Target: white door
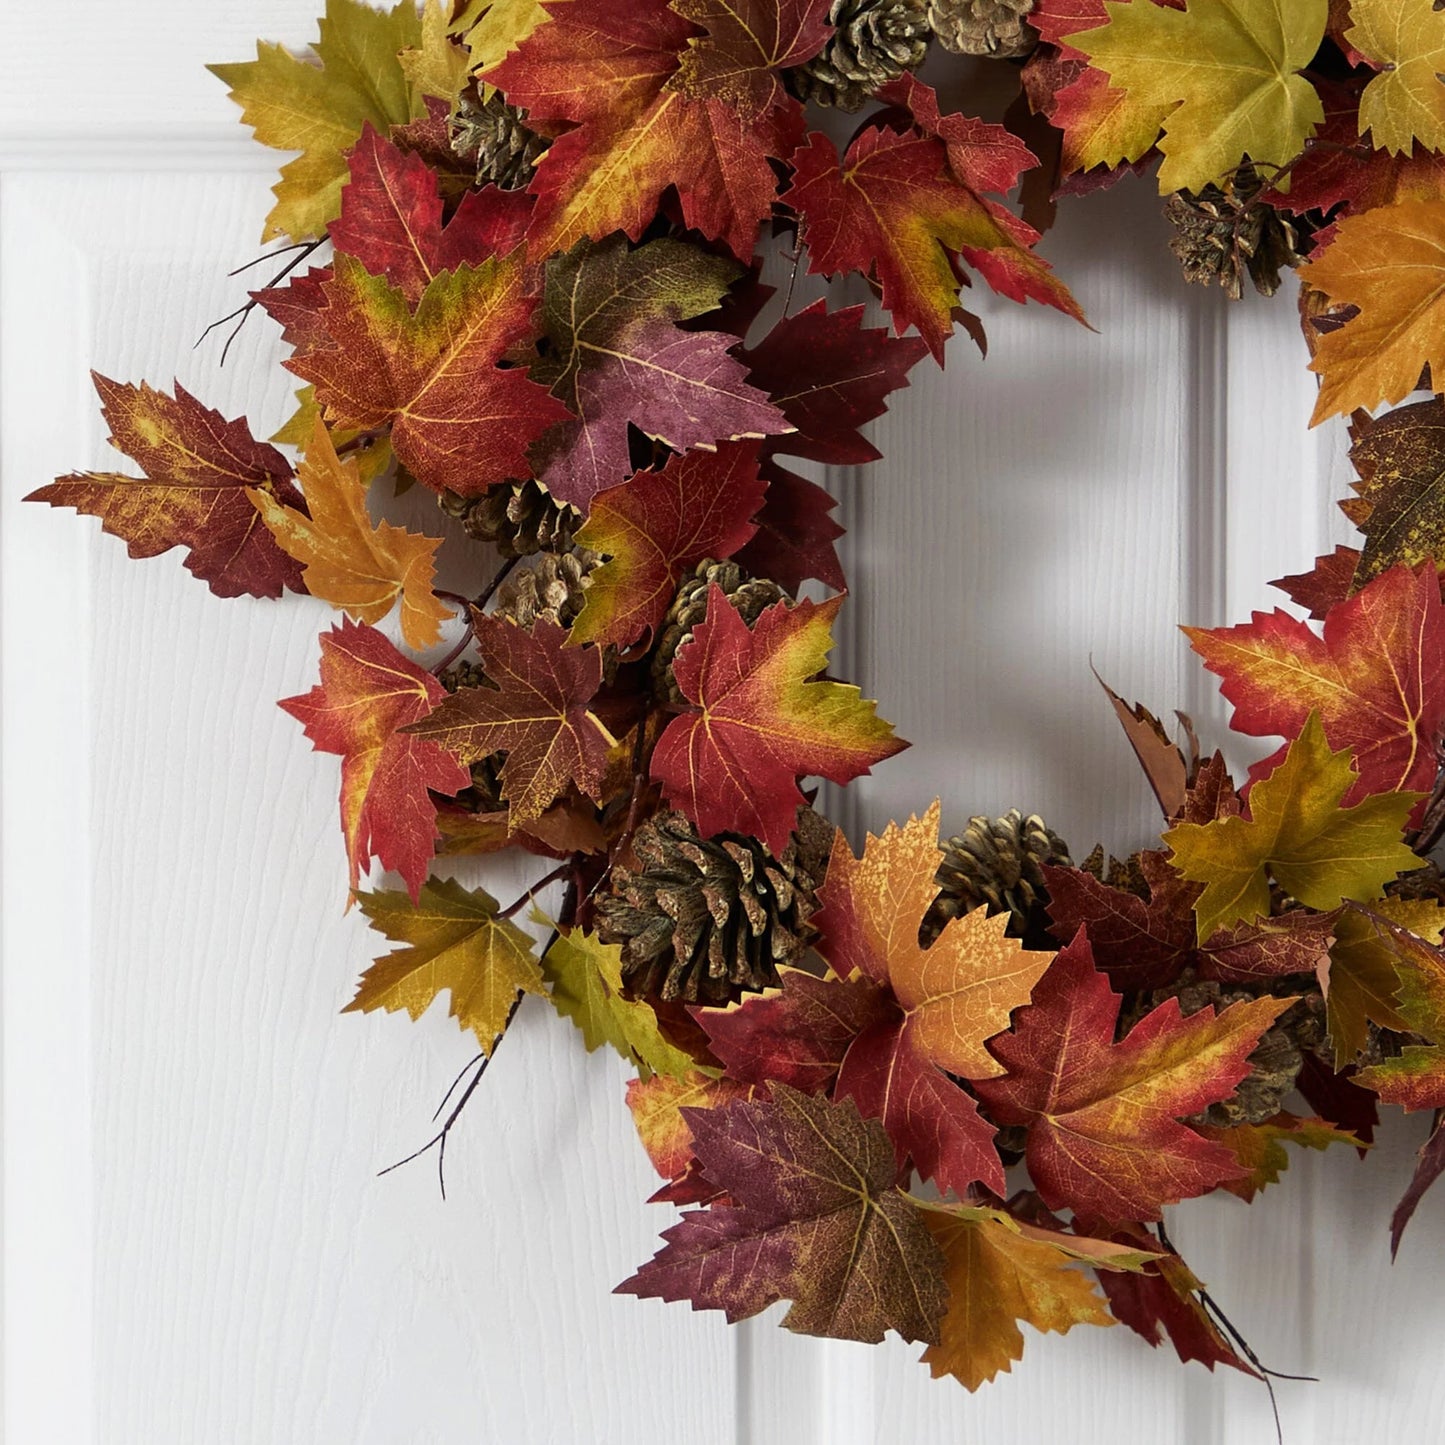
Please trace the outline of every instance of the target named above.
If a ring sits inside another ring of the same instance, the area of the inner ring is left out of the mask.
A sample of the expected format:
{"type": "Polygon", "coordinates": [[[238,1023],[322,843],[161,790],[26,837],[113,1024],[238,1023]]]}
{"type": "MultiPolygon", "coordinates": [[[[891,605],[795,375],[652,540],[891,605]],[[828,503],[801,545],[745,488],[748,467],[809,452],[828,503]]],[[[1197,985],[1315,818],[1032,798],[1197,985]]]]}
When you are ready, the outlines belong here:
{"type": "MultiPolygon", "coordinates": [[[[274,328],[257,316],[218,370],[219,345],[190,343],[244,294],[224,273],[253,256],[274,159],[251,143],[203,61],[246,58],[256,35],[305,43],[315,0],[73,0],[64,6],[5,0],[0,19],[0,417],[3,427],[3,838],[4,1406],[8,1445],[408,1445],[571,1441],[623,1445],[834,1445],[942,1439],[1004,1445],[1251,1445],[1274,1437],[1261,1386],[1183,1366],[1122,1329],[1030,1338],[1024,1362],[973,1397],[917,1365],[915,1349],[794,1339],[770,1315],[746,1325],[611,1294],[670,1220],[631,1131],[617,1059],[583,1055],[569,1027],[529,1005],[452,1141],[445,1203],[428,1161],[378,1179],[377,1170],[425,1140],[431,1109],[472,1050],[447,1017],[337,1016],[370,952],[364,919],[346,915],[333,760],[318,757],[273,700],[309,687],[326,608],[310,599],[217,601],[169,556],[137,565],[95,523],[17,503],[60,471],[107,464],[87,370],[190,389],[267,435],[289,408],[274,328]]],[[[992,346],[986,364],[959,340],[943,374],[922,367],[875,434],[887,461],[829,482],[843,497],[854,596],[840,663],[915,745],[832,808],[852,831],[944,796],[946,825],[1017,804],[1041,810],[1078,848],[1138,846],[1152,824],[1147,793],[1088,669],[1160,711],[1180,705],[1222,739],[1221,709],[1171,624],[1237,621],[1329,544],[1347,469],[1339,431],[1306,432],[1312,390],[1289,296],[1236,306],[1182,287],[1147,183],[1066,205],[1045,247],[1099,330],[983,298],[992,346]]],[[[1269,1366],[1320,1380],[1278,1385],[1286,1440],[1314,1445],[1441,1439],[1444,1208],[1428,1200],[1391,1269],[1386,1227],[1424,1123],[1393,1121],[1373,1159],[1306,1156],[1248,1212],[1228,1196],[1174,1210],[1178,1244],[1269,1366]]],[[[526,882],[501,867],[487,875],[499,893],[526,882]]]]}

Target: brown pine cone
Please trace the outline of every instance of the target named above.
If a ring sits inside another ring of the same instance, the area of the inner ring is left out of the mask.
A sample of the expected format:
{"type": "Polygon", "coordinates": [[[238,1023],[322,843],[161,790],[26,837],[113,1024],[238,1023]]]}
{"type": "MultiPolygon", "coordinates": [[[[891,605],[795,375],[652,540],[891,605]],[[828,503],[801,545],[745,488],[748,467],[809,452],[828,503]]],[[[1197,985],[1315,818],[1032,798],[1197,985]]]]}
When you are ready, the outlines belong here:
{"type": "Polygon", "coordinates": [[[493,486],[477,497],[464,497],[450,491],[439,494],[438,501],[442,511],[460,520],[469,537],[495,545],[504,558],[527,556],[543,551],[565,552],[573,546],[573,537],[584,521],[580,512],[569,504],[556,502],[534,479],[493,486]]]}
{"type": "Polygon", "coordinates": [[[1170,196],[1163,211],[1175,230],[1169,245],[1180,263],[1187,281],[1193,284],[1219,285],[1232,300],[1240,300],[1246,272],[1260,295],[1273,296],[1281,286],[1281,269],[1296,267],[1302,259],[1302,223],[1258,199],[1264,183],[1252,167],[1246,167],[1222,188],[1212,184],[1197,192],[1181,191],[1170,196]]]}
{"type": "Polygon", "coordinates": [[[1031,54],[1038,42],[1038,34],[1025,20],[1032,11],[1036,0],[929,0],[927,18],[933,33],[944,48],[958,54],[996,58],[1019,58],[1031,54]]]}
{"type": "Polygon", "coordinates": [[[990,914],[1006,912],[1011,915],[1008,931],[1026,940],[1046,936],[1044,863],[1072,866],[1066,843],[1037,815],[1024,815],[1015,808],[996,820],[980,814],[971,818],[966,831],[947,840],[935,880],[940,892],[924,920],[920,937],[931,944],[948,920],[986,905],[990,914]]]}
{"type": "Polygon", "coordinates": [[[803,99],[856,112],[875,91],[904,73],[917,68],[925,58],[930,32],[926,14],[926,0],[833,0],[827,17],[835,29],[818,55],[788,74],[795,92],[803,99]]]}
{"type": "Polygon", "coordinates": [[[500,93],[495,92],[483,102],[469,92],[463,96],[451,126],[452,146],[456,155],[475,164],[478,185],[494,183],[504,190],[524,189],[534,175],[537,161],[548,147],[549,142],[528,128],[519,109],[508,104],[500,93]]]}
{"type": "Polygon", "coordinates": [[[614,868],[609,891],[597,901],[598,930],[605,941],[623,945],[623,979],[631,993],[641,996],[717,1006],[778,983],[778,967],[798,963],[815,933],[809,921],[817,907],[816,891],[825,873],[834,830],[810,807],[799,812],[798,828],[780,857],[774,858],[757,839],[727,834],[704,840],[683,815],[666,811],[640,826],[632,841],[641,868],[614,868]]]}
{"type": "Polygon", "coordinates": [[[583,607],[591,573],[602,561],[596,553],[584,548],[561,554],[543,553],[529,564],[514,569],[498,588],[495,612],[529,629],[539,617],[562,627],[570,626],[583,607]]]}
{"type": "Polygon", "coordinates": [[[703,560],[681,582],[658,633],[658,643],[652,662],[652,674],[656,693],[677,703],[684,700],[673,676],[672,663],[679,649],[691,638],[694,628],[705,621],[710,584],[717,583],[750,628],[766,608],[788,598],[788,594],[771,579],[750,577],[736,562],[703,560]]]}

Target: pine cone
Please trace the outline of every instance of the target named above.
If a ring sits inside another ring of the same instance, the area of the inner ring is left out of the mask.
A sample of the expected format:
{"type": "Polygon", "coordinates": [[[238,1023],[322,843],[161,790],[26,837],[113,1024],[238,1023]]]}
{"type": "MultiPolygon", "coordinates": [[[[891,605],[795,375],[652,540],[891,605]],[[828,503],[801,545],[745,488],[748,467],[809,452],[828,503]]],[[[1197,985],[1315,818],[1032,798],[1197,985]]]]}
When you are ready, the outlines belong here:
{"type": "Polygon", "coordinates": [[[539,617],[564,627],[570,626],[583,607],[591,573],[602,560],[597,554],[585,548],[560,554],[544,553],[530,564],[516,568],[498,588],[496,612],[529,629],[539,617]]]}
{"type": "Polygon", "coordinates": [[[819,54],[788,74],[799,97],[848,111],[857,111],[875,90],[920,65],[925,57],[930,33],[925,10],[926,0],[833,0],[827,17],[835,29],[819,54]]]}
{"type": "Polygon", "coordinates": [[[712,583],[719,585],[750,628],[766,608],[789,596],[771,579],[750,577],[736,562],[704,560],[681,583],[659,632],[659,642],[652,663],[653,682],[658,695],[679,703],[683,699],[673,676],[672,663],[680,647],[691,638],[693,629],[705,620],[709,588],[712,583]]]}
{"type": "Polygon", "coordinates": [[[1169,244],[1190,284],[1219,284],[1232,300],[1240,300],[1246,271],[1258,293],[1272,297],[1281,285],[1281,268],[1297,266],[1301,260],[1302,224],[1257,198],[1264,184],[1254,168],[1248,166],[1222,188],[1212,184],[1197,193],[1182,190],[1170,196],[1163,212],[1176,230],[1169,244]]]}
{"type": "Polygon", "coordinates": [[[526,127],[521,111],[507,103],[498,91],[485,101],[479,101],[470,94],[464,95],[452,126],[452,148],[458,156],[475,163],[478,185],[494,183],[504,190],[523,189],[532,179],[538,160],[550,142],[526,127]]]}
{"type": "Polygon", "coordinates": [[[995,58],[1021,58],[1031,53],[1038,44],[1038,34],[1025,20],[1033,10],[1036,0],[928,0],[927,19],[933,33],[944,48],[957,54],[995,58]]]}
{"type": "Polygon", "coordinates": [[[966,832],[948,839],[935,879],[940,891],[924,921],[920,936],[930,944],[949,920],[986,904],[990,914],[1010,912],[1009,931],[1027,940],[1046,935],[1043,863],[1072,866],[1066,843],[1037,815],[1025,816],[1015,808],[996,820],[980,814],[971,818],[966,832]]]}
{"type": "Polygon", "coordinates": [[[640,826],[632,841],[642,869],[614,868],[610,892],[597,900],[598,927],[603,940],[623,945],[623,980],[634,995],[712,1005],[723,1005],[741,994],[778,984],[778,967],[798,963],[815,931],[809,921],[817,906],[815,891],[825,872],[833,832],[821,815],[806,807],[799,814],[798,828],[780,857],[774,859],[757,839],[727,834],[704,840],[680,813],[661,813],[640,826]]]}
{"type": "Polygon", "coordinates": [[[441,493],[438,499],[442,511],[460,520],[469,537],[494,544],[505,558],[527,556],[542,551],[566,552],[583,520],[580,512],[569,504],[558,503],[533,479],[496,485],[477,497],[463,497],[450,491],[441,493]]]}

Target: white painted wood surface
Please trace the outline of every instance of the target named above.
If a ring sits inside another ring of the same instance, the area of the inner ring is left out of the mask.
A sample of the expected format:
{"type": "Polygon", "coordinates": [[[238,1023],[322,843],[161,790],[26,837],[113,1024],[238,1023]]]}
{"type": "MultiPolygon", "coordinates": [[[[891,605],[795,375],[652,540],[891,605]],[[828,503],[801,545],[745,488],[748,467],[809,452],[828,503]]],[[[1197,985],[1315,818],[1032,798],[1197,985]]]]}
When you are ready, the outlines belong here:
{"type": "MultiPolygon", "coordinates": [[[[489,1441],[823,1445],[937,1439],[1007,1445],[1245,1445],[1274,1438],[1263,1390],[1150,1351],[1124,1329],[1031,1339],[1022,1365],[973,1397],[919,1368],[914,1347],[831,1345],[787,1336],[771,1316],[747,1326],[610,1294],[667,1224],[623,1106],[618,1062],[582,1055],[569,1028],[529,1005],[453,1143],[445,1204],[426,1164],[378,1179],[375,1172],[425,1137],[431,1107],[470,1049],[447,1018],[338,1017],[372,941],[345,901],[332,760],[316,756],[273,700],[311,685],[323,605],[214,600],[171,556],[137,565],[93,524],[17,502],[58,471],[110,464],[85,370],[188,387],[267,434],[286,414],[289,392],[272,329],[253,323],[220,372],[217,345],[189,346],[241,293],[224,272],[253,255],[273,160],[248,143],[202,61],[245,56],[255,35],[304,42],[313,0],[77,0],[64,10],[7,2],[0,14],[0,565],[3,588],[3,1411],[9,1445],[440,1445],[489,1441]]],[[[923,367],[876,434],[888,460],[833,482],[845,494],[854,595],[840,668],[876,696],[915,748],[854,789],[838,810],[854,831],[944,796],[947,823],[1015,804],[1041,808],[1084,852],[1098,836],[1119,853],[1145,840],[1152,821],[1144,787],[1087,668],[1161,711],[1183,705],[1220,738],[1218,699],[1169,623],[1236,621],[1330,541],[1346,468],[1339,433],[1305,431],[1311,389],[1289,299],[1232,307],[1178,283],[1146,185],[1066,205],[1047,246],[1099,331],[981,297],[992,345],[986,364],[960,342],[942,375],[923,367]]],[[[1422,1126],[1394,1121],[1372,1160],[1309,1156],[1248,1212],[1228,1197],[1175,1210],[1179,1244],[1270,1364],[1321,1380],[1279,1387],[1287,1440],[1316,1443],[1440,1439],[1443,1215],[1429,1200],[1391,1270],[1384,1225],[1422,1126]]],[[[505,893],[526,881],[522,867],[487,875],[505,893]]]]}

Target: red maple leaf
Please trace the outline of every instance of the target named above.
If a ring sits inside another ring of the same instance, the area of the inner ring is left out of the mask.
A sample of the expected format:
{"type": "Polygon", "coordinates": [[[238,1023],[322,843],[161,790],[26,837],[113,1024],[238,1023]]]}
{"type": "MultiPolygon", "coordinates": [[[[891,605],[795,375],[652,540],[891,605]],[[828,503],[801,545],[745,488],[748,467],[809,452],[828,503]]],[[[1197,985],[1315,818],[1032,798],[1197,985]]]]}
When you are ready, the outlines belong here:
{"type": "Polygon", "coordinates": [[[342,190],[340,214],[327,231],[336,251],[354,256],[372,275],[383,275],[414,304],[419,302],[429,283],[439,274],[510,252],[520,243],[530,218],[531,202],[525,193],[490,187],[468,191],[450,222],[443,224],[443,202],[436,172],[416,153],[404,152],[367,125],[349,157],[350,181],[342,190]]]}
{"type": "Polygon", "coordinates": [[[1333,915],[1295,909],[1276,917],[1218,928],[1202,946],[1197,941],[1194,906],[1202,887],[1181,878],[1160,850],[1140,853],[1138,863],[1149,890],[1147,897],[1105,883],[1084,870],[1045,865],[1052,933],[1065,944],[1085,925],[1095,961],[1116,987],[1129,990],[1155,989],[1173,982],[1188,967],[1200,978],[1236,982],[1262,981],[1297,974],[1313,974],[1325,957],[1332,938],[1333,915]]]}
{"type": "Polygon", "coordinates": [[[739,564],[754,575],[771,578],[788,591],[796,593],[807,579],[815,578],[840,591],[847,583],[834,543],[845,531],[831,516],[838,503],[824,488],[766,459],[760,472],[768,487],[762,510],[757,515],[757,536],[738,553],[739,564]]]}
{"type": "Polygon", "coordinates": [[[1175,997],[1151,1011],[1117,1044],[1114,1038],[1121,1000],[1094,965],[1086,931],[1081,931],[1056,959],[1034,991],[1033,1002],[1018,1012],[1012,1031],[993,1040],[992,1051],[1009,1072],[1003,1079],[982,1079],[974,1088],[999,1123],[1027,1127],[1026,1157],[1032,1179],[1047,1205],[1110,1221],[1157,1220],[1162,1205],[1198,1195],[1243,1172],[1229,1149],[1205,1140],[1179,1120],[1229,1096],[1249,1070],[1248,1057],[1274,1019],[1295,1001],[1266,997],[1235,1004],[1217,1016],[1211,1006],[1184,1018],[1175,997]]]}
{"type": "Polygon", "coordinates": [[[572,784],[596,800],[609,751],[616,741],[588,707],[602,680],[602,658],[598,647],[568,648],[566,629],[540,618],[530,631],[507,619],[474,613],[473,628],[488,684],[460,689],[407,731],[447,750],[458,762],[469,764],[499,751],[508,754],[499,778],[513,826],[537,818],[572,784]]]}
{"type": "Polygon", "coordinates": [[[710,584],[706,618],[675,657],[674,674],[681,692],[696,708],[670,721],[654,751],[650,770],[670,802],[687,814],[707,837],[725,831],[758,837],[776,854],[785,847],[803,797],[796,784],[801,775],[818,775],[840,784],[869,771],[872,765],[905,747],[854,686],[817,680],[832,645],[831,624],[842,603],[841,595],[821,604],[780,602],[765,610],[751,630],[719,586],[710,584]]]}
{"type": "Polygon", "coordinates": [[[1319,557],[1310,572],[1287,575],[1269,584],[1282,590],[1314,620],[1323,620],[1330,609],[1350,596],[1361,554],[1359,549],[1339,545],[1332,552],[1319,557]]]}
{"type": "Polygon", "coordinates": [[[754,346],[741,349],[738,354],[749,370],[751,383],[766,392],[794,431],[767,440],[766,454],[785,454],[835,465],[862,465],[882,456],[859,428],[886,412],[888,395],[908,384],[908,371],[928,350],[919,338],[891,337],[886,329],[864,326],[865,307],[856,305],[829,312],[821,299],[801,311],[780,319],[754,346]]]}
{"type": "Polygon", "coordinates": [[[778,91],[770,66],[764,79],[737,71],[708,83],[706,51],[690,63],[692,80],[679,67],[698,31],[665,0],[569,0],[546,7],[551,18],[484,76],[535,121],[577,127],[558,136],[541,159],[530,187],[538,202],[528,242],[538,254],[569,250],[582,237],[600,239],[619,229],[635,241],[652,221],[665,191],[675,186],[686,226],[725,243],[740,258],[752,257],[758,225],[770,212],[778,185],[768,157],[786,157],[802,137],[802,106],[778,91]],[[779,102],[757,114],[754,103],[764,83],[779,102]]]}
{"type": "Polygon", "coordinates": [[[840,166],[834,143],[816,132],[793,156],[794,184],[782,199],[800,215],[811,273],[831,275],[849,271],[875,274],[899,335],[914,325],[940,362],[958,301],[959,281],[954,258],[965,257],[1006,294],[1020,300],[1024,292],[1077,315],[1077,308],[1046,267],[1018,238],[1022,224],[996,203],[986,200],[952,173],[947,144],[936,136],[898,133],[876,126],[864,130],[852,143],[840,166]]]}
{"type": "Polygon", "coordinates": [[[797,969],[780,970],[781,989],[747,997],[725,1008],[694,1008],[690,1010],[707,1035],[712,1052],[724,1063],[729,1079],[760,1086],[781,1082],[808,1094],[830,1091],[850,1047],[859,1035],[894,1012],[889,993],[865,977],[853,979],[821,978],[797,969]]]}
{"type": "Polygon", "coordinates": [[[534,298],[525,293],[522,264],[515,258],[490,260],[437,274],[427,285],[416,308],[382,276],[372,276],[356,258],[340,254],[331,276],[317,283],[325,304],[306,324],[301,338],[305,344],[285,365],[313,385],[327,422],[336,428],[372,430],[388,427],[395,454],[421,482],[434,489],[476,495],[495,482],[531,475],[526,449],[548,426],[566,416],[566,410],[519,367],[498,365],[514,343],[530,338],[534,298]]]}
{"type": "Polygon", "coordinates": [[[672,457],[660,472],[640,471],[630,479],[597,495],[576,541],[608,559],[590,575],[585,605],[570,629],[569,643],[627,646],[661,623],[684,573],[705,558],[720,560],[732,557],[757,531],[750,519],[762,502],[766,485],[758,475],[756,443],[724,444],[715,452],[699,451],[672,457]]]}
{"type": "Polygon", "coordinates": [[[261,488],[287,507],[306,510],[290,465],[278,450],[253,438],[244,418],[227,420],[176,384],[174,398],[148,386],[119,383],[92,372],[111,434],[109,443],[139,464],[145,476],[90,472],[67,475],[26,497],[101,518],[104,531],[126,540],[131,558],[155,557],[178,545],[188,549],[184,565],[218,596],[279,597],[284,588],[305,593],[300,565],[279,547],[247,495],[247,488],[261,488]]]}
{"type": "Polygon", "coordinates": [[[345,619],[321,637],[321,682],[308,693],[283,700],[279,705],[300,721],[316,749],[341,755],[341,818],[350,864],[350,880],[353,890],[373,857],[403,877],[414,902],[426,878],[436,836],[436,808],[427,790],[451,795],[468,786],[470,775],[446,750],[424,739],[407,736],[400,730],[426,717],[447,694],[435,677],[406,658],[377,629],[345,619]]]}
{"type": "Polygon", "coordinates": [[[691,39],[670,87],[694,99],[726,101],[735,107],[744,120],[756,120],[777,107],[795,105],[782,86],[780,71],[801,65],[818,53],[832,31],[828,21],[830,0],[672,0],[672,9],[704,30],[706,35],[691,39]]]}
{"type": "MultiPolygon", "coordinates": [[[[1376,792],[1429,790],[1437,768],[1436,750],[1445,726],[1445,609],[1435,568],[1427,564],[1417,572],[1398,564],[1328,611],[1321,635],[1286,612],[1254,613],[1251,623],[1220,629],[1184,629],[1208,668],[1222,678],[1221,692],[1235,706],[1230,726],[1248,735],[1296,738],[1312,711],[1318,713],[1332,749],[1351,748],[1358,777],[1341,801],[1347,807],[1376,792]]],[[[1285,747],[1253,768],[1252,777],[1265,777],[1283,761],[1285,747]]]]}

